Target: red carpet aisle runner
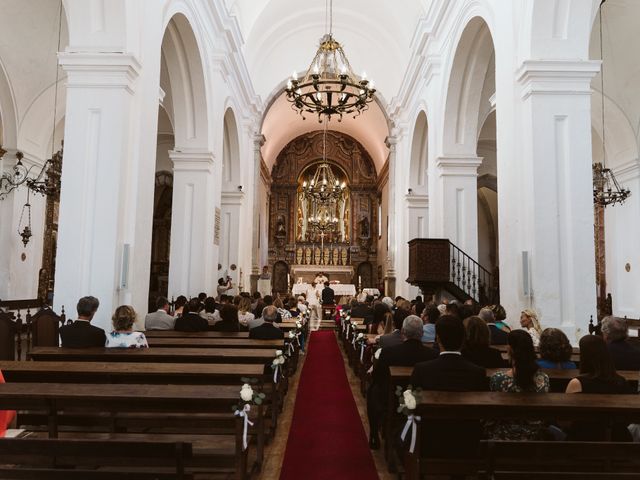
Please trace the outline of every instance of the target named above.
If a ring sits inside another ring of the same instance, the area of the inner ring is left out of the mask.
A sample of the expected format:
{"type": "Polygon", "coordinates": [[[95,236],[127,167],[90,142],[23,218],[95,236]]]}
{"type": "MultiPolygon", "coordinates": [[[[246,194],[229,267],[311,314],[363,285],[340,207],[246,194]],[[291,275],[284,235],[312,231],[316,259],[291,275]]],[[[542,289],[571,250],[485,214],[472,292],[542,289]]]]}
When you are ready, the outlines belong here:
{"type": "Polygon", "coordinates": [[[300,379],[292,422],[280,476],[280,480],[377,480],[378,476],[368,443],[346,375],[344,362],[333,331],[316,331],[311,335],[306,358],[300,379]]]}

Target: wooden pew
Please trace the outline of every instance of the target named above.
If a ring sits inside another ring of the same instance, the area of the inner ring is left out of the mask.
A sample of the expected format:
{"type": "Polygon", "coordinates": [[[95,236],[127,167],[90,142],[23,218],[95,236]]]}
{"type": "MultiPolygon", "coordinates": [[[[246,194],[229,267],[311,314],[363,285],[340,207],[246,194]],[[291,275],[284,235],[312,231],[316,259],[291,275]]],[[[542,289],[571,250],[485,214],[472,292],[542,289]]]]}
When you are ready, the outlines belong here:
{"type": "Polygon", "coordinates": [[[239,338],[197,338],[148,338],[149,346],[153,348],[157,347],[170,348],[186,348],[190,347],[197,348],[229,348],[252,349],[284,349],[285,345],[285,340],[258,340],[239,338]]]}
{"type": "MultiPolygon", "coordinates": [[[[0,383],[0,409],[44,411],[48,414],[48,438],[56,438],[60,435],[59,422],[63,416],[78,412],[84,414],[93,409],[96,415],[104,411],[116,422],[121,415],[136,413],[149,417],[155,413],[160,420],[163,415],[174,413],[182,414],[187,413],[194,414],[209,413],[222,414],[235,422],[235,435],[207,435],[203,442],[202,436],[194,436],[193,441],[201,442],[197,449],[203,449],[204,453],[197,455],[193,462],[194,466],[210,465],[224,471],[234,470],[236,479],[247,478],[247,451],[243,450],[242,441],[243,419],[233,416],[232,407],[239,402],[239,386],[214,385],[210,386],[192,385],[113,385],[46,383],[0,383]]],[[[101,438],[129,439],[136,441],[162,438],[178,441],[191,442],[189,434],[162,436],[156,433],[145,435],[104,433],[101,438]]],[[[263,425],[263,406],[253,406],[252,410],[258,425],[263,425]]],[[[83,436],[79,433],[68,432],[65,436],[83,436]]],[[[114,426],[112,432],[118,431],[114,426]]]]}
{"type": "Polygon", "coordinates": [[[130,362],[199,363],[247,363],[270,364],[275,357],[276,349],[249,349],[227,348],[162,348],[162,347],[143,349],[93,348],[78,349],[54,347],[37,347],[32,350],[29,356],[36,361],[46,360],[65,361],[130,362]]]}
{"type": "Polygon", "coordinates": [[[172,330],[148,330],[144,332],[147,339],[162,338],[240,338],[249,339],[249,332],[216,332],[212,331],[200,332],[184,332],[172,330]]]}
{"type": "MultiPolygon", "coordinates": [[[[589,460],[587,449],[580,454],[579,442],[520,442],[522,457],[518,458],[501,456],[500,449],[514,446],[514,442],[493,442],[498,447],[492,450],[485,444],[480,450],[480,457],[473,459],[444,459],[424,457],[420,449],[420,429],[422,424],[428,424],[431,419],[468,419],[489,420],[493,419],[580,420],[601,421],[610,426],[615,422],[630,423],[640,418],[640,398],[632,395],[606,395],[590,394],[570,395],[558,393],[539,394],[532,393],[458,392],[422,392],[414,413],[422,418],[417,424],[417,440],[414,452],[405,452],[405,472],[408,480],[416,480],[427,474],[433,475],[444,474],[475,475],[479,473],[490,478],[560,478],[547,475],[554,472],[555,461],[564,460],[564,473],[573,472],[578,479],[594,472],[607,473],[603,478],[617,478],[613,475],[621,472],[615,464],[605,459],[595,467],[589,460]],[[549,448],[544,451],[548,457],[535,455],[536,444],[548,444],[549,448]],[[546,471],[547,477],[539,477],[537,473],[546,471]],[[514,471],[520,475],[510,476],[514,471]],[[571,457],[570,453],[581,456],[571,457]]],[[[640,468],[640,444],[625,444],[630,460],[634,462],[636,475],[640,468]]],[[[610,444],[602,442],[594,442],[604,452],[610,444]]]]}
{"type": "Polygon", "coordinates": [[[137,442],[122,440],[63,439],[2,438],[0,442],[0,477],[4,480],[32,479],[45,480],[111,480],[115,478],[121,479],[162,480],[191,480],[193,475],[184,473],[184,464],[192,459],[192,444],[182,442],[158,441],[137,442]]]}

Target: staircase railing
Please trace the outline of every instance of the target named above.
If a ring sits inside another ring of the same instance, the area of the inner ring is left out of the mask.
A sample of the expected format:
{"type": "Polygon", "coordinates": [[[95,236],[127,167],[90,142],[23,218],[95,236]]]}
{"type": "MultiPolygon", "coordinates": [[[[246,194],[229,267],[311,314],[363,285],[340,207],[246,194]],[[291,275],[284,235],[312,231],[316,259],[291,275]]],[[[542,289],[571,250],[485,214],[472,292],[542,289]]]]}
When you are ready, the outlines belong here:
{"type": "Polygon", "coordinates": [[[486,269],[475,260],[447,239],[415,239],[409,242],[409,275],[408,282],[421,288],[424,294],[432,294],[443,288],[448,288],[461,299],[470,298],[482,304],[499,303],[499,291],[497,279],[486,269]]]}
{"type": "Polygon", "coordinates": [[[449,242],[450,250],[450,261],[451,265],[450,280],[453,283],[466,294],[481,304],[493,303],[496,299],[497,288],[494,284],[494,279],[491,273],[453,243],[449,242]]]}

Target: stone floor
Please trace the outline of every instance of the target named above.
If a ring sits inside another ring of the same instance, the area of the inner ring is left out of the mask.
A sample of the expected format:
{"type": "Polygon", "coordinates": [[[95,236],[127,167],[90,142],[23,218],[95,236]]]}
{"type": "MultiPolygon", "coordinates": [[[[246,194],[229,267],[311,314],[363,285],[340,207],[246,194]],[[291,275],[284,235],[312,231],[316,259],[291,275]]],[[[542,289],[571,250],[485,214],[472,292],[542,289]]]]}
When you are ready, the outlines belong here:
{"type": "MultiPolygon", "coordinates": [[[[293,415],[296,396],[300,377],[304,363],[303,355],[297,373],[290,379],[289,392],[286,398],[283,412],[280,418],[277,432],[275,437],[268,446],[265,453],[265,461],[259,480],[277,480],[279,477],[293,415]]],[[[345,364],[347,376],[365,430],[368,435],[368,424],[366,416],[366,402],[360,391],[360,382],[347,365],[347,361],[341,343],[338,341],[345,364]]],[[[380,480],[391,480],[396,477],[388,472],[381,449],[372,452],[380,480]]]]}

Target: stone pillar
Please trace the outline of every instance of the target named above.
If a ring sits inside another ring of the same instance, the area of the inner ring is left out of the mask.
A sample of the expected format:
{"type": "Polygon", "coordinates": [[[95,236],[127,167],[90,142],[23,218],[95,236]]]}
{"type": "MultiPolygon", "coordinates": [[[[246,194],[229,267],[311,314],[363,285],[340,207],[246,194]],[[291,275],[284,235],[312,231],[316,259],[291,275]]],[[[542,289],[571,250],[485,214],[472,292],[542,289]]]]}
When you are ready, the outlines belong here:
{"type": "Polygon", "coordinates": [[[216,206],[214,202],[214,154],[207,150],[183,149],[183,151],[172,151],[168,154],[173,163],[173,194],[170,251],[169,283],[168,294],[170,298],[180,295],[195,296],[200,292],[215,293],[217,271],[217,258],[215,254],[215,228],[216,206]]]}
{"type": "Polygon", "coordinates": [[[441,237],[448,239],[473,259],[478,260],[477,205],[477,170],[483,159],[473,155],[447,155],[436,158],[437,193],[441,209],[438,213],[439,229],[441,237]]]}
{"type": "Polygon", "coordinates": [[[384,281],[385,289],[385,295],[394,298],[396,295],[396,252],[398,247],[396,243],[397,240],[396,229],[398,225],[397,210],[396,204],[399,197],[397,181],[398,176],[396,171],[397,165],[396,147],[398,140],[397,136],[393,135],[386,138],[385,143],[389,149],[388,166],[389,175],[388,182],[389,188],[388,211],[388,215],[390,219],[388,235],[389,243],[386,270],[384,281]]]}
{"type": "Polygon", "coordinates": [[[501,274],[501,301],[507,310],[511,325],[517,325],[520,311],[528,306],[537,309],[542,326],[562,328],[574,344],[586,332],[590,316],[596,314],[595,256],[592,189],[591,100],[591,79],[599,71],[599,61],[532,60],[524,62],[516,75],[519,86],[515,91],[515,119],[501,118],[498,109],[498,178],[500,245],[500,271],[509,275],[501,274]],[[501,141],[508,145],[511,140],[500,135],[506,121],[516,133],[512,152],[501,150],[501,141]],[[527,252],[529,265],[524,265],[522,252],[527,252]],[[528,295],[524,287],[530,285],[528,295]]]}
{"type": "Polygon", "coordinates": [[[235,192],[222,192],[221,215],[221,233],[219,257],[219,262],[222,267],[219,277],[223,276],[225,270],[232,279],[233,285],[238,288],[230,291],[229,294],[240,293],[240,272],[239,268],[240,262],[239,253],[240,255],[241,223],[241,212],[243,201],[245,194],[237,191],[235,192]],[[235,270],[230,269],[231,265],[235,265],[235,270]]]}
{"type": "Polygon", "coordinates": [[[111,315],[117,303],[118,289],[131,279],[124,278],[128,267],[123,260],[123,218],[134,205],[127,205],[124,193],[127,183],[125,163],[129,161],[127,150],[130,139],[131,111],[134,87],[140,66],[136,58],[129,54],[69,52],[60,54],[60,63],[67,74],[67,91],[65,148],[61,182],[62,184],[57,248],[54,305],[57,310],[64,304],[69,317],[75,317],[75,305],[80,297],[90,294],[100,299],[101,305],[94,322],[106,330],[111,328],[111,315]]]}
{"type": "Polygon", "coordinates": [[[265,227],[265,225],[260,225],[260,215],[262,200],[263,200],[259,194],[261,181],[261,161],[262,163],[261,148],[265,142],[265,137],[259,133],[254,136],[254,184],[253,188],[254,192],[253,203],[253,216],[252,220],[253,230],[252,259],[250,281],[250,291],[253,292],[257,291],[257,281],[261,273],[260,256],[260,229],[265,227]]]}

